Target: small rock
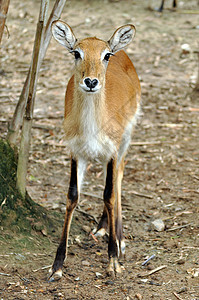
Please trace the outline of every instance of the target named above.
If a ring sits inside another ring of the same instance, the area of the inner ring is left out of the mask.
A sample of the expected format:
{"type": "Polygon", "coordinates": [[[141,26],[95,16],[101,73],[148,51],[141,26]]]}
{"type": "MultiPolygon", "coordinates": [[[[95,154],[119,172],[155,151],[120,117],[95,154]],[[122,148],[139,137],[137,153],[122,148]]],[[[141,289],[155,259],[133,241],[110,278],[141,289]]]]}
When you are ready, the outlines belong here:
{"type": "Polygon", "coordinates": [[[139,293],[138,293],[135,295],[136,299],[142,300],[143,299],[141,294],[139,293]]]}
{"type": "Polygon", "coordinates": [[[43,236],[47,236],[47,232],[46,228],[42,229],[41,231],[43,235],[43,236]]]}
{"type": "Polygon", "coordinates": [[[181,258],[177,261],[177,264],[184,264],[185,263],[185,259],[181,258]]]}
{"type": "Polygon", "coordinates": [[[91,22],[91,19],[90,18],[86,18],[85,20],[85,24],[86,22],[87,24],[91,22]]]}
{"type": "Polygon", "coordinates": [[[149,280],[147,279],[143,278],[145,279],[140,279],[141,282],[145,283],[149,280]]]}
{"type": "Polygon", "coordinates": [[[41,232],[44,228],[44,224],[43,226],[42,222],[39,222],[39,221],[35,223],[34,222],[33,226],[36,231],[41,232]]]}
{"type": "Polygon", "coordinates": [[[65,213],[66,211],[66,206],[61,206],[60,209],[62,213],[65,213]]]}
{"type": "Polygon", "coordinates": [[[25,256],[19,253],[14,254],[16,255],[16,259],[19,260],[25,260],[27,258],[25,256]]]}
{"type": "Polygon", "coordinates": [[[90,233],[91,232],[91,228],[89,226],[83,225],[82,228],[86,233],[90,233]]]}
{"type": "Polygon", "coordinates": [[[182,54],[189,54],[191,52],[191,48],[189,44],[184,44],[182,45],[181,46],[182,54]]]}
{"type": "Polygon", "coordinates": [[[114,282],[110,280],[108,280],[104,283],[107,285],[114,285],[114,282]]]}
{"type": "Polygon", "coordinates": [[[191,275],[193,277],[199,277],[199,268],[189,268],[188,270],[187,268],[187,273],[191,275]]]}
{"type": "Polygon", "coordinates": [[[52,209],[56,209],[54,210],[59,209],[60,205],[59,203],[53,203],[52,205],[52,209]]]}
{"type": "Polygon", "coordinates": [[[103,275],[101,273],[97,272],[95,273],[97,278],[101,277],[103,275]]]}
{"type": "Polygon", "coordinates": [[[73,280],[78,281],[81,279],[78,277],[73,280]]]}
{"type": "Polygon", "coordinates": [[[187,288],[185,287],[181,287],[183,288],[179,288],[181,289],[177,292],[178,294],[183,293],[187,291],[187,288]]]}
{"type": "Polygon", "coordinates": [[[194,277],[199,277],[199,268],[197,268],[196,270],[195,268],[194,277]]]}
{"type": "Polygon", "coordinates": [[[90,266],[90,263],[88,261],[84,260],[81,262],[83,266],[90,266]]]}
{"type": "Polygon", "coordinates": [[[157,219],[151,222],[151,223],[153,227],[153,229],[159,232],[164,231],[165,227],[165,226],[164,222],[160,219],[157,219]]]}
{"type": "Polygon", "coordinates": [[[74,240],[75,240],[75,241],[78,245],[82,245],[81,244],[80,236],[76,236],[74,240]]]}

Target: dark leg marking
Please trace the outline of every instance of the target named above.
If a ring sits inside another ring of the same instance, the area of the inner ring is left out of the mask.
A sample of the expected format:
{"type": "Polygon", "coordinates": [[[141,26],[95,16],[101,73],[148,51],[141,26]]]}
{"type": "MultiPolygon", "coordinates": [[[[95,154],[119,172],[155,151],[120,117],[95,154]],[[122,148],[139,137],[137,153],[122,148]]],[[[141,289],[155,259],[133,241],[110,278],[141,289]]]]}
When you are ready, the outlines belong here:
{"type": "Polygon", "coordinates": [[[76,203],[76,202],[78,198],[77,181],[77,164],[75,160],[73,158],[71,161],[71,172],[70,183],[68,193],[68,199],[72,200],[71,201],[71,203],[76,203]]]}
{"type": "Polygon", "coordinates": [[[113,257],[117,257],[117,251],[116,236],[115,229],[114,210],[115,197],[114,194],[114,173],[113,175],[114,164],[113,159],[111,159],[107,166],[107,171],[106,184],[104,192],[104,200],[108,215],[109,219],[109,237],[108,252],[109,258],[113,257]]]}
{"type": "Polygon", "coordinates": [[[176,8],[177,6],[177,0],[173,0],[173,7],[176,8]]]}
{"type": "Polygon", "coordinates": [[[107,170],[106,183],[104,193],[104,201],[109,201],[112,195],[113,191],[113,159],[111,159],[107,166],[107,170]]]}
{"type": "Polygon", "coordinates": [[[106,230],[108,226],[108,217],[106,207],[104,207],[103,213],[99,223],[97,227],[97,231],[103,228],[106,230]]]}
{"type": "Polygon", "coordinates": [[[73,211],[77,204],[78,199],[77,178],[77,162],[73,159],[71,159],[71,174],[69,187],[68,194],[67,204],[66,209],[65,220],[62,234],[60,243],[57,249],[56,255],[52,268],[52,273],[50,277],[52,277],[54,273],[58,271],[61,273],[61,271],[66,254],[66,250],[68,237],[72,215],[73,211]]]}
{"type": "Polygon", "coordinates": [[[159,12],[163,12],[162,11],[164,7],[164,0],[162,0],[161,5],[158,10],[159,12]]]}

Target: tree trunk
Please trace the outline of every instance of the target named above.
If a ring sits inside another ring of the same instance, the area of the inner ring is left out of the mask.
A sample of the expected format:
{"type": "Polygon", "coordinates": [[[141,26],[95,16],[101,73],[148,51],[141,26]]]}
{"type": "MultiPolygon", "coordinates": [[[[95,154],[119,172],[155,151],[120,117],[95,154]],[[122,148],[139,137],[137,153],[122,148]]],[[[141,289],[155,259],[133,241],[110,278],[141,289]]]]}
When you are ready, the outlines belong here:
{"type": "Polygon", "coordinates": [[[10,0],[0,0],[0,43],[1,45],[1,41],[3,34],[4,28],[7,15],[9,4],[10,0]]]}
{"type": "Polygon", "coordinates": [[[44,36],[44,30],[46,23],[47,14],[49,2],[49,0],[41,0],[40,14],[37,26],[33,52],[31,68],[30,69],[30,81],[29,85],[27,101],[26,100],[25,115],[23,121],[22,131],[22,135],[18,159],[17,176],[17,187],[24,199],[25,198],[26,190],[26,178],[28,162],[30,143],[32,123],[34,106],[36,90],[38,75],[40,64],[39,64],[42,51],[43,40],[44,36]]]}
{"type": "MultiPolygon", "coordinates": [[[[8,133],[7,138],[11,145],[16,146],[16,142],[21,124],[22,124],[23,117],[26,103],[27,96],[29,83],[30,81],[30,68],[25,82],[18,102],[12,120],[8,126],[8,133]]],[[[60,16],[65,4],[66,0],[56,0],[50,16],[48,20],[47,25],[45,31],[43,43],[41,50],[41,54],[39,59],[38,68],[40,69],[41,64],[43,60],[52,36],[51,29],[51,25],[54,20],[59,19],[60,16]]]]}

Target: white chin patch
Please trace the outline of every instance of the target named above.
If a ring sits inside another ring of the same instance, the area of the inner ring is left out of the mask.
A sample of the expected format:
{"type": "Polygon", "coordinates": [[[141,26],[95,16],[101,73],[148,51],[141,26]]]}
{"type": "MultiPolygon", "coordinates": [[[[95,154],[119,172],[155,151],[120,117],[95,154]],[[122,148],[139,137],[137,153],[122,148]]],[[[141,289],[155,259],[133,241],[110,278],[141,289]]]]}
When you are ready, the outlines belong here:
{"type": "Polygon", "coordinates": [[[81,91],[91,94],[97,93],[101,88],[101,85],[97,85],[96,87],[91,89],[89,88],[84,84],[81,84],[80,82],[79,86],[81,91]]]}

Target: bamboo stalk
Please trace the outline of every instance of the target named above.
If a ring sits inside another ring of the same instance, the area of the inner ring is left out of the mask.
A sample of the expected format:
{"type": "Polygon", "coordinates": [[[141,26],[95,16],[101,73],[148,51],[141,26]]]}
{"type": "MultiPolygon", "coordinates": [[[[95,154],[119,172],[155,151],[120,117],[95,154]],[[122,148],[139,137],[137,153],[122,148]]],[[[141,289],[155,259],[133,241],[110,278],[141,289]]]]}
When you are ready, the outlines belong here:
{"type": "MultiPolygon", "coordinates": [[[[29,69],[23,88],[12,119],[10,123],[8,125],[8,131],[7,138],[11,145],[16,146],[16,142],[22,122],[25,108],[26,104],[28,91],[30,80],[30,69],[29,69]]],[[[40,69],[40,67],[42,62],[44,58],[50,41],[52,36],[51,29],[51,25],[54,20],[59,19],[60,16],[64,7],[66,0],[56,0],[56,1],[53,8],[47,23],[44,35],[43,43],[41,47],[41,53],[38,65],[40,69]]]]}
{"type": "Polygon", "coordinates": [[[1,42],[3,34],[5,23],[7,16],[8,9],[10,1],[11,0],[0,0],[0,45],[1,43],[1,42]]]}
{"type": "Polygon", "coordinates": [[[48,8],[49,4],[49,0],[41,0],[39,19],[37,25],[33,53],[32,58],[32,62],[30,70],[30,78],[27,101],[25,109],[25,115],[23,120],[21,141],[18,159],[17,176],[17,181],[16,185],[22,196],[25,197],[26,191],[26,178],[28,163],[29,152],[32,123],[34,106],[36,90],[39,68],[39,64],[41,52],[41,47],[43,43],[44,35],[44,30],[46,23],[48,8]]]}

